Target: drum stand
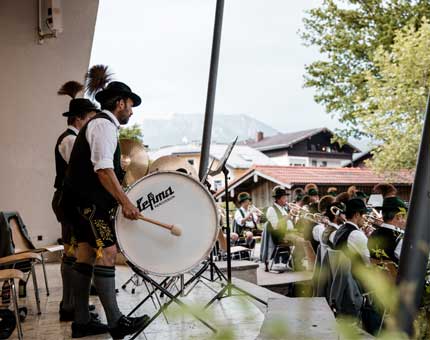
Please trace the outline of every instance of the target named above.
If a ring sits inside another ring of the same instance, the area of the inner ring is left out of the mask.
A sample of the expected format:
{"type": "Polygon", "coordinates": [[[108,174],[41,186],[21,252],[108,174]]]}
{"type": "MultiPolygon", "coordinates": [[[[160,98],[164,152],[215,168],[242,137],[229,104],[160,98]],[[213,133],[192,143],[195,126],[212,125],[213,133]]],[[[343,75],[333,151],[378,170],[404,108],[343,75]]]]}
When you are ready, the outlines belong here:
{"type": "MultiPolygon", "coordinates": [[[[189,313],[193,316],[216,334],[217,330],[204,320],[197,314],[187,305],[177,298],[181,296],[183,289],[179,289],[177,293],[173,294],[166,288],[166,284],[173,278],[169,277],[166,277],[159,283],[150,277],[149,275],[130,263],[128,264],[134,272],[153,287],[154,287],[153,291],[132,310],[128,315],[129,316],[133,314],[149,299],[158,291],[159,291],[163,294],[169,298],[169,301],[165,302],[146,324],[133,335],[130,339],[136,339],[139,335],[146,328],[162,313],[164,313],[168,306],[173,302],[179,305],[183,309],[189,313]]],[[[186,286],[191,284],[199,277],[195,275],[183,284],[186,286]]]]}
{"type": "Polygon", "coordinates": [[[222,169],[224,175],[225,185],[225,191],[226,213],[226,227],[227,249],[227,282],[225,286],[221,289],[215,297],[206,304],[205,308],[207,308],[211,305],[217,300],[219,300],[222,298],[234,296],[233,295],[232,291],[235,290],[241,294],[239,295],[244,295],[253,299],[267,306],[268,303],[238,287],[232,283],[231,260],[230,230],[229,213],[229,196],[228,179],[228,175],[229,171],[226,166],[226,162],[224,162],[222,169]]]}

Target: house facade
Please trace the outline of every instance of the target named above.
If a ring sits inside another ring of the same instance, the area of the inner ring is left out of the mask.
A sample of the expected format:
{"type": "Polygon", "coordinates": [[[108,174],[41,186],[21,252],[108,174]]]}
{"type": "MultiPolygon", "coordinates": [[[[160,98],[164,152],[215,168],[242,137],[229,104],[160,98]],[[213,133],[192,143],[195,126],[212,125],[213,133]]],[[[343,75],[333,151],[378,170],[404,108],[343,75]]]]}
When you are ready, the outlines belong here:
{"type": "Polygon", "coordinates": [[[284,166],[315,167],[341,167],[347,161],[352,161],[354,153],[361,152],[358,148],[348,143],[342,145],[332,141],[335,135],[332,131],[326,128],[319,128],[289,133],[284,133],[265,138],[262,133],[258,133],[256,141],[249,141],[245,144],[250,146],[270,157],[277,165],[284,166]]]}

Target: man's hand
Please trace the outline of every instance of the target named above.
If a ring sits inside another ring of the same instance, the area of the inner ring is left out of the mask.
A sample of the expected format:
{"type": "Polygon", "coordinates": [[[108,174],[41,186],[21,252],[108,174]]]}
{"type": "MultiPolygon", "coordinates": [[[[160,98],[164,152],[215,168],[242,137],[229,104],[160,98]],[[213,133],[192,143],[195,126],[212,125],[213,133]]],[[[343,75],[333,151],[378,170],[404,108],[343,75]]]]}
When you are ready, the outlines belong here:
{"type": "Polygon", "coordinates": [[[132,220],[137,220],[139,217],[140,213],[137,207],[132,204],[129,200],[125,200],[127,201],[122,205],[122,212],[124,216],[125,217],[132,220]]]}

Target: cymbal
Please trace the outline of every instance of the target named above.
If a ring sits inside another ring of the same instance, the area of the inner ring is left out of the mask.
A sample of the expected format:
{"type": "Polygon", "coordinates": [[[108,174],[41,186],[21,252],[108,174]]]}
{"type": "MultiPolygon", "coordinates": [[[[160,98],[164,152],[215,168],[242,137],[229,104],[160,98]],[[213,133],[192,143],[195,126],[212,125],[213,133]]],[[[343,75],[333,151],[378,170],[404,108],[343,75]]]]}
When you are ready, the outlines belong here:
{"type": "Polygon", "coordinates": [[[168,156],[163,156],[157,159],[150,165],[149,169],[149,173],[160,171],[177,171],[185,173],[197,179],[198,179],[198,175],[196,170],[193,165],[189,164],[186,160],[177,155],[170,155],[168,156]]]}
{"type": "Polygon", "coordinates": [[[124,179],[124,184],[128,186],[132,184],[138,180],[143,177],[148,173],[149,165],[149,158],[147,153],[142,143],[138,141],[130,139],[121,139],[119,140],[121,151],[121,165],[126,173],[124,179]]]}

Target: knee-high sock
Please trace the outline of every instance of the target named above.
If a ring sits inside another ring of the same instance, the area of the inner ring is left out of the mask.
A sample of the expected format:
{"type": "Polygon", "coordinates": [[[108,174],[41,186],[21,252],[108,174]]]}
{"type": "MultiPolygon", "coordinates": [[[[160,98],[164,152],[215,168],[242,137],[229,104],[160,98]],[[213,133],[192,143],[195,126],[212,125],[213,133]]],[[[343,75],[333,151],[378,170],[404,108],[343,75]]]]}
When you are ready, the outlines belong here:
{"type": "Polygon", "coordinates": [[[74,301],[74,321],[79,324],[87,324],[90,320],[89,307],[89,298],[91,279],[93,271],[93,266],[85,263],[75,262],[73,268],[74,273],[72,282],[73,286],[72,289],[74,301]]]}
{"type": "Polygon", "coordinates": [[[115,267],[107,266],[102,266],[96,265],[94,268],[94,283],[99,297],[105,311],[109,327],[112,328],[116,326],[118,321],[122,315],[119,309],[117,302],[115,288],[115,267]]]}
{"type": "Polygon", "coordinates": [[[73,270],[72,268],[77,258],[68,256],[63,256],[61,264],[61,272],[63,288],[62,303],[62,309],[69,312],[73,310],[74,306],[73,305],[72,282],[73,278],[73,270]]]}

